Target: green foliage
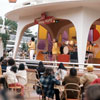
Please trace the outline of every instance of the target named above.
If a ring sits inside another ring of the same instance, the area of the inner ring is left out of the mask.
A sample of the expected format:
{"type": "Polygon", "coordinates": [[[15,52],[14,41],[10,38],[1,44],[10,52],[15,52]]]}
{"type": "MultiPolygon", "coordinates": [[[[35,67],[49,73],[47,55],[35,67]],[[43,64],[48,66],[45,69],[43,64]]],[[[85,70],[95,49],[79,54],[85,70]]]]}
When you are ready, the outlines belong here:
{"type": "Polygon", "coordinates": [[[0,24],[2,25],[3,24],[3,20],[1,16],[0,18],[0,24]]]}
{"type": "Polygon", "coordinates": [[[21,48],[22,50],[27,51],[28,51],[28,47],[27,43],[22,43],[21,48]]]}
{"type": "Polygon", "coordinates": [[[7,34],[0,33],[0,37],[2,38],[3,44],[4,49],[6,49],[7,41],[9,39],[9,35],[6,33],[7,34]]]}
{"type": "Polygon", "coordinates": [[[15,21],[11,21],[11,20],[5,18],[5,26],[8,26],[9,33],[14,34],[16,33],[17,27],[17,23],[15,21]]]}

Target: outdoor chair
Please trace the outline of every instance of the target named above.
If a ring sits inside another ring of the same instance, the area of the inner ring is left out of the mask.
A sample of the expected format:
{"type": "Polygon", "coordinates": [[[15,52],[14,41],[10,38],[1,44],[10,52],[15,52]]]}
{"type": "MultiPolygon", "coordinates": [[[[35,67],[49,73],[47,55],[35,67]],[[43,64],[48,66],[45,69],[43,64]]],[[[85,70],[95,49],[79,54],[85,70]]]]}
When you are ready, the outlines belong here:
{"type": "Polygon", "coordinates": [[[69,83],[65,85],[65,89],[64,92],[65,96],[65,100],[80,100],[80,92],[81,90],[78,84],[74,83],[69,83]],[[71,94],[71,97],[68,97],[69,94],[71,94]],[[73,96],[73,97],[72,98],[72,96],[73,96]]]}
{"type": "Polygon", "coordinates": [[[8,89],[12,91],[15,95],[19,95],[18,94],[20,95],[22,93],[21,89],[22,91],[21,86],[16,86],[16,83],[15,86],[8,86],[8,89]]]}

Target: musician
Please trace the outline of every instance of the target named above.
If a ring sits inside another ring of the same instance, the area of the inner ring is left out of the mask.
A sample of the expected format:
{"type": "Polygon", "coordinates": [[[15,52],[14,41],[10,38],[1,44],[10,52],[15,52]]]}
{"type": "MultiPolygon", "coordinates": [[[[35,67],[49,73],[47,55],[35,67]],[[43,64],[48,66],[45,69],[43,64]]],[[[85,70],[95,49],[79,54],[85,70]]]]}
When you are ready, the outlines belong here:
{"type": "Polygon", "coordinates": [[[29,43],[28,41],[28,45],[30,53],[30,59],[33,60],[33,56],[35,53],[35,40],[33,36],[30,41],[29,43]]]}
{"type": "Polygon", "coordinates": [[[52,56],[53,54],[52,60],[54,60],[55,62],[56,58],[58,51],[58,47],[57,40],[55,39],[53,39],[53,43],[52,50],[52,56]]]}
{"type": "Polygon", "coordinates": [[[76,51],[75,48],[76,50],[75,46],[74,41],[69,41],[68,48],[69,48],[69,52],[75,52],[76,51]]]}
{"type": "Polygon", "coordinates": [[[94,53],[94,47],[92,42],[90,41],[88,41],[87,44],[86,52],[89,58],[92,58],[94,53]]]}

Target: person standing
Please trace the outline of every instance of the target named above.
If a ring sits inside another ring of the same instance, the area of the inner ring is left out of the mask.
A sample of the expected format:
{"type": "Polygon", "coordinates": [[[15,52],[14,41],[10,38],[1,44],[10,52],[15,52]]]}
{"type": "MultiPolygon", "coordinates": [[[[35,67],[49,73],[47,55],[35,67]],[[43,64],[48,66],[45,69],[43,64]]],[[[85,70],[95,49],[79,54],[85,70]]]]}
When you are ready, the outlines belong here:
{"type": "Polygon", "coordinates": [[[55,61],[56,59],[56,58],[58,50],[57,40],[55,39],[53,39],[53,43],[52,50],[52,57],[53,55],[52,60],[55,61]]]}
{"type": "Polygon", "coordinates": [[[35,53],[35,41],[34,37],[32,37],[30,42],[28,44],[29,49],[30,53],[30,59],[33,60],[33,57],[35,53]]]}

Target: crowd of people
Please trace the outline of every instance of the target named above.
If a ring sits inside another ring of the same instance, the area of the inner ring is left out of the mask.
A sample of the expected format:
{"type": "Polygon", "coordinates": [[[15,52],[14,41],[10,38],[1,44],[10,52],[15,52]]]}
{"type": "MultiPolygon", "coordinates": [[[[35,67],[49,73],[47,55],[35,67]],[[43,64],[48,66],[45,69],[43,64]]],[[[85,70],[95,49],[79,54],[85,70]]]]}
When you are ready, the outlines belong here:
{"type": "MultiPolygon", "coordinates": [[[[42,89],[39,87],[36,88],[36,90],[37,94],[42,95],[42,99],[45,100],[46,100],[47,97],[53,99],[55,94],[56,100],[61,100],[66,100],[64,92],[61,96],[60,93],[59,89],[55,88],[55,85],[60,86],[60,85],[65,86],[69,83],[74,83],[80,86],[81,86],[81,94],[80,98],[82,98],[82,100],[98,100],[100,99],[95,99],[96,97],[99,98],[99,93],[98,91],[100,91],[99,88],[100,86],[98,85],[93,85],[96,84],[100,84],[100,78],[92,71],[94,71],[94,67],[92,65],[88,65],[87,68],[87,72],[83,74],[83,75],[79,77],[77,73],[78,73],[76,69],[76,68],[73,67],[69,69],[64,66],[63,63],[60,63],[56,71],[52,68],[48,67],[44,67],[46,66],[40,61],[37,68],[36,69],[38,73],[37,72],[36,76],[39,81],[40,82],[36,84],[40,84],[42,85],[42,89]],[[90,95],[93,94],[95,96],[94,99],[88,99],[93,97],[90,95]],[[96,88],[98,87],[97,91],[97,96],[95,93],[96,90],[92,90],[96,88]],[[93,91],[91,94],[90,90],[93,91]]],[[[6,89],[10,86],[21,86],[21,96],[25,95],[24,94],[24,87],[27,83],[27,71],[25,69],[25,65],[22,63],[18,65],[20,66],[16,66],[15,60],[11,58],[7,60],[2,58],[1,56],[0,63],[0,79],[0,83],[2,83],[4,87],[4,89],[6,89]]],[[[69,93],[67,95],[68,98],[72,98],[75,99],[77,94],[73,94],[69,93]]],[[[69,89],[72,88],[76,89],[77,88],[71,87],[69,87],[69,89]]]]}
{"type": "Polygon", "coordinates": [[[9,87],[20,86],[21,88],[21,97],[25,96],[24,95],[24,87],[27,83],[27,70],[26,72],[25,67],[23,63],[20,63],[19,66],[17,66],[14,59],[12,58],[10,58],[7,60],[2,57],[0,59],[0,84],[4,84],[3,85],[5,91],[8,90],[9,87]]]}
{"type": "MultiPolygon", "coordinates": [[[[62,63],[60,63],[58,68],[56,72],[53,72],[55,71],[51,68],[48,68],[44,67],[43,63],[41,62],[39,63],[42,63],[42,68],[41,66],[39,70],[39,66],[37,70],[38,71],[40,83],[42,84],[43,90],[42,92],[41,88],[37,88],[37,93],[42,95],[42,93],[43,91],[45,95],[43,96],[43,100],[46,100],[46,97],[51,98],[51,99],[54,98],[54,94],[55,94],[56,100],[61,100],[62,97],[62,100],[66,100],[65,99],[63,95],[60,98],[60,93],[59,89],[57,89],[53,86],[57,85],[60,86],[58,85],[62,85],[64,86],[69,83],[74,83],[80,86],[78,87],[81,87],[81,91],[80,91],[81,93],[80,97],[81,99],[79,100],[100,100],[98,99],[85,99],[90,97],[86,97],[86,94],[89,92],[91,95],[90,91],[87,90],[91,88],[89,87],[93,87],[94,85],[92,84],[100,84],[100,78],[98,78],[98,76],[93,72],[94,70],[93,71],[94,67],[92,65],[88,65],[87,68],[87,72],[85,73],[80,77],[78,76],[77,71],[75,68],[71,68],[68,72],[68,68],[67,70],[62,63]]],[[[71,93],[67,94],[68,99],[69,98],[71,98],[75,99],[77,97],[75,93],[75,96],[73,93],[73,95],[71,93]]],[[[72,89],[74,88],[75,90],[75,87],[68,87],[72,89]]],[[[95,90],[94,91],[95,93],[95,90]]]]}

